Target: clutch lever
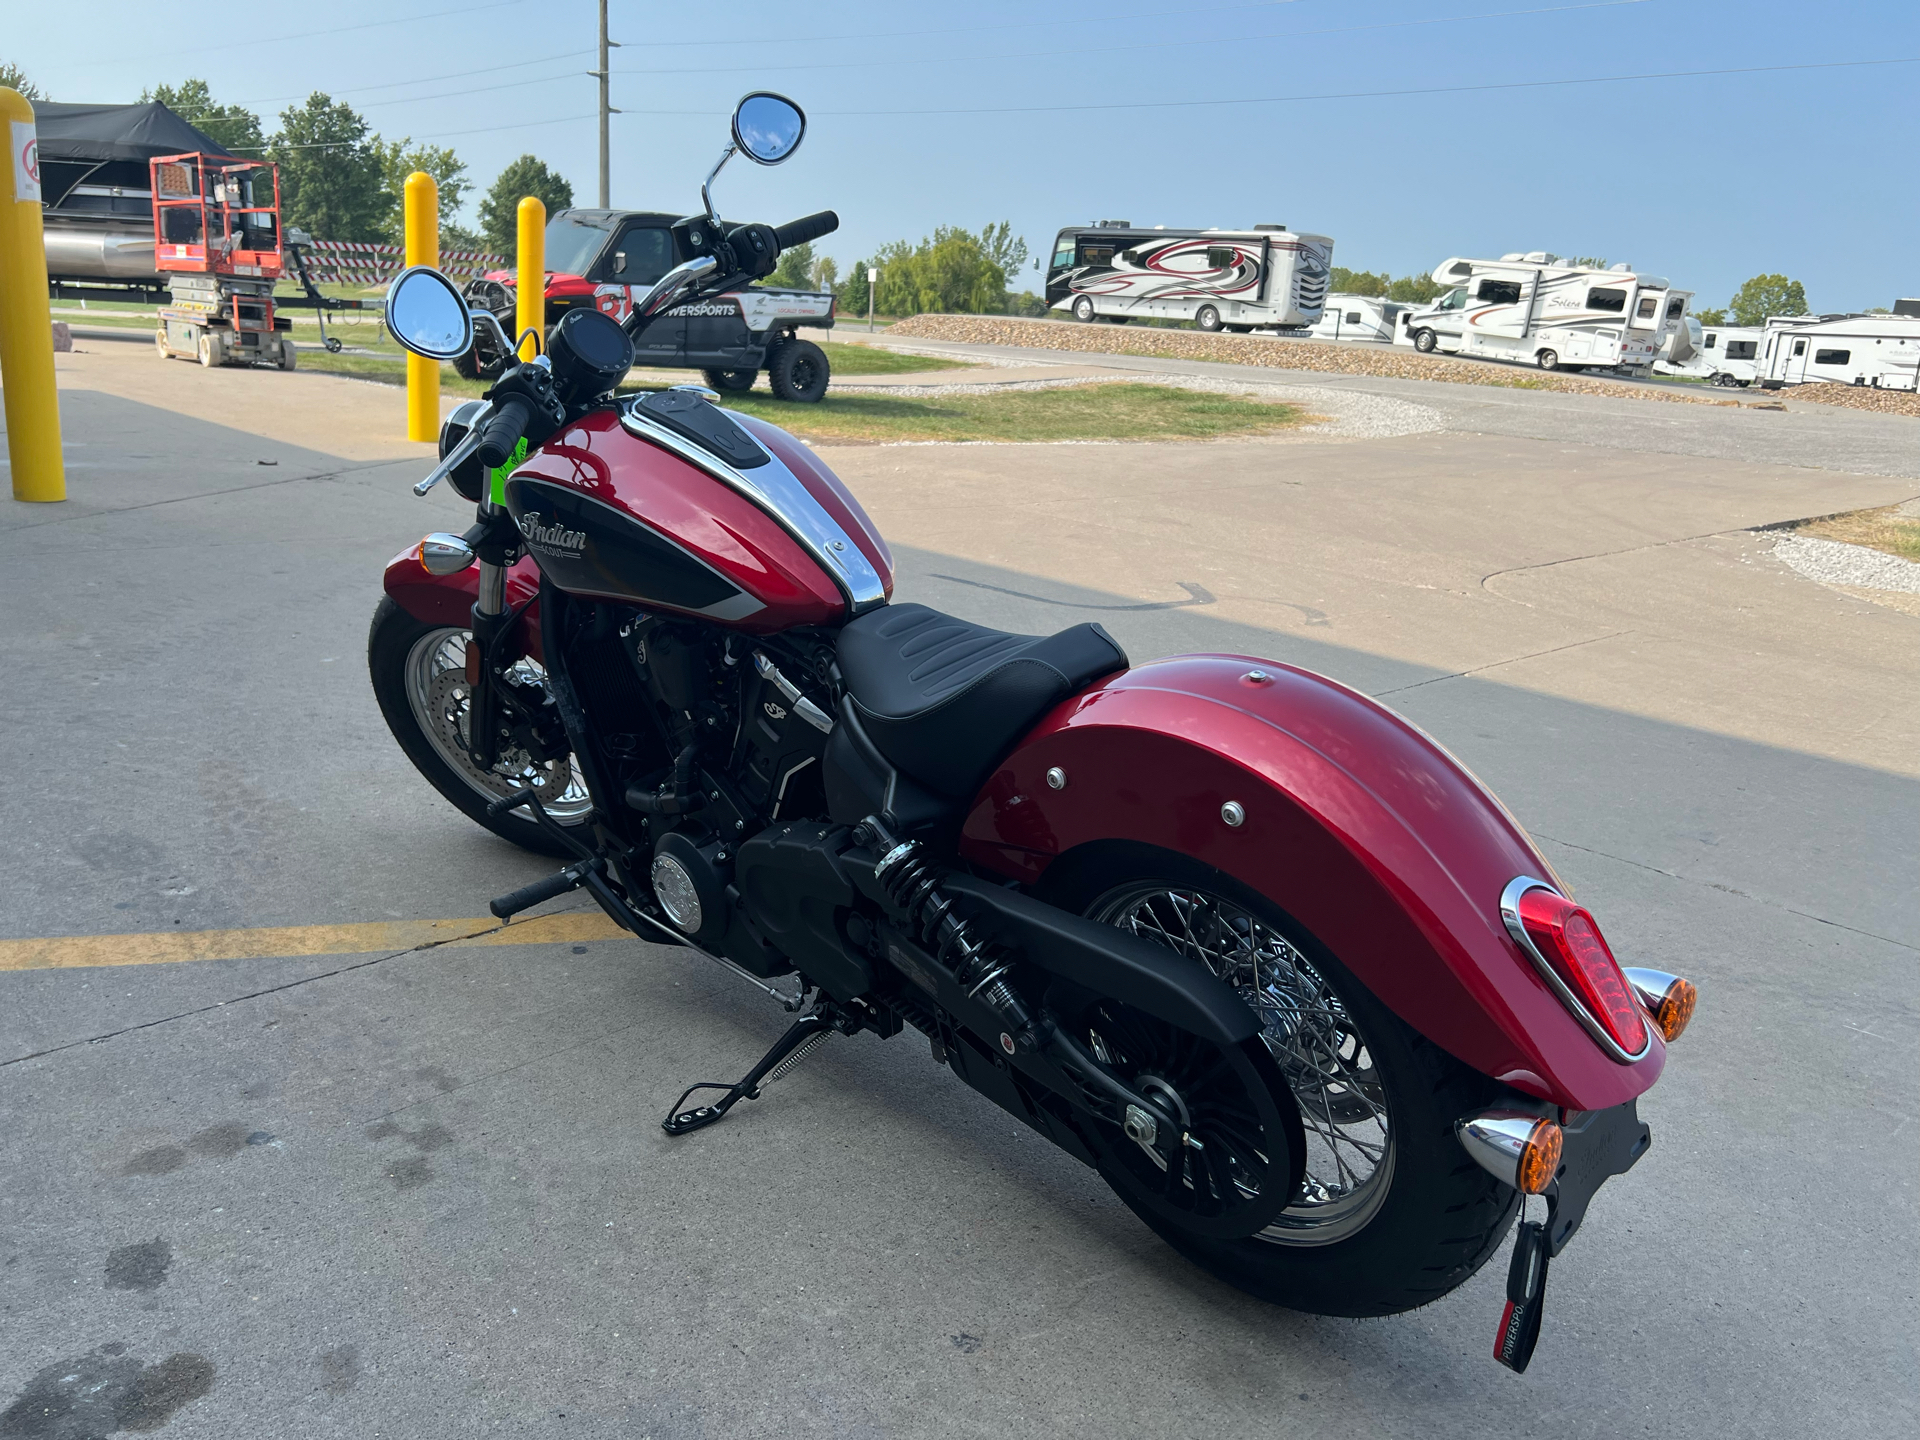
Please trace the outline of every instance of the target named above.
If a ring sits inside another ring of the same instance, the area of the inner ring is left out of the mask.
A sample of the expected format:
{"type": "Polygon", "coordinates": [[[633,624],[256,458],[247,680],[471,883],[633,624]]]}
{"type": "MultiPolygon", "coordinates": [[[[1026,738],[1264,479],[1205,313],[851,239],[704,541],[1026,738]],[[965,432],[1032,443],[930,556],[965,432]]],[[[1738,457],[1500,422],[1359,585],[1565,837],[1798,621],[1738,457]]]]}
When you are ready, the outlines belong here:
{"type": "Polygon", "coordinates": [[[423,497],[436,485],[473,454],[481,443],[486,422],[490,417],[494,408],[492,402],[486,402],[482,410],[477,413],[464,438],[428,476],[413,486],[413,494],[423,497]]]}

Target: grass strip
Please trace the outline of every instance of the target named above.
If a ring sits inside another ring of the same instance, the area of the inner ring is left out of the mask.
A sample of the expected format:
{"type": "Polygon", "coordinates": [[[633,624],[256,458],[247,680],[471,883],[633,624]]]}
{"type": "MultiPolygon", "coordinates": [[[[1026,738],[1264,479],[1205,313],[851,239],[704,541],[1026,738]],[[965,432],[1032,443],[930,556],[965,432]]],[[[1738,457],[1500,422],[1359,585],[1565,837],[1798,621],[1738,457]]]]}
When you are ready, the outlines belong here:
{"type": "Polygon", "coordinates": [[[910,355],[859,344],[819,341],[820,348],[825,352],[834,375],[865,375],[919,373],[955,369],[984,368],[973,362],[922,355],[910,355]]]}
{"type": "Polygon", "coordinates": [[[1800,535],[1858,545],[1911,561],[1920,562],[1920,519],[1899,515],[1897,507],[1884,507],[1841,514],[1812,520],[1793,528],[1793,532],[1800,535]]]}

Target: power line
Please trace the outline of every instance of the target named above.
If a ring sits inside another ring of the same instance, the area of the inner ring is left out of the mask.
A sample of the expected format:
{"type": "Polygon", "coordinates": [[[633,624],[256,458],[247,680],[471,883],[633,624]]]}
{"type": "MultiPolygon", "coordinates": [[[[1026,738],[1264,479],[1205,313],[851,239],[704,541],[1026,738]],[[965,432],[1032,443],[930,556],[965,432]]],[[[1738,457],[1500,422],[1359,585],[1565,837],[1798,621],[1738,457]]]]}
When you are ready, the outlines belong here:
{"type": "Polygon", "coordinates": [[[1077,46],[1065,50],[1020,52],[997,55],[941,55],[895,60],[853,61],[691,68],[683,67],[616,70],[619,75],[693,75],[848,69],[895,69],[905,65],[961,63],[1048,58],[1063,55],[1091,55],[1184,47],[1241,44],[1272,39],[1303,38],[1503,18],[1515,18],[1558,13],[1649,4],[1656,0],[1589,0],[1585,3],[1496,12],[1383,22],[1373,24],[1237,36],[1219,36],[1108,46],[1077,46]]]}
{"type": "MultiPolygon", "coordinates": [[[[1440,95],[1615,83],[1677,78],[1689,78],[1893,65],[1920,64],[1920,56],[1883,59],[1688,70],[1468,85],[1178,101],[1142,101],[1071,105],[828,111],[811,111],[817,117],[860,118],[915,116],[959,116],[1185,108],[1440,95]]],[[[725,112],[706,110],[629,110],[625,114],[661,116],[708,116],[725,112]]]]}

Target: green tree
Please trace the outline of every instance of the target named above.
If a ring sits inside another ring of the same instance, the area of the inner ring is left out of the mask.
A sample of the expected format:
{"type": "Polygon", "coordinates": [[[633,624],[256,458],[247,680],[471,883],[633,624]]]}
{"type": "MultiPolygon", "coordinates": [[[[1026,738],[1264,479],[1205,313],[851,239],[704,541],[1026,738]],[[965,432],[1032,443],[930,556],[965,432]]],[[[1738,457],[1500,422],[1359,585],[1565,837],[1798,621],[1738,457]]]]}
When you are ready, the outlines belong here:
{"type": "Polygon", "coordinates": [[[1386,297],[1395,302],[1419,304],[1426,304],[1440,297],[1449,287],[1441,286],[1428,272],[1394,279],[1387,287],[1386,297]]]}
{"type": "Polygon", "coordinates": [[[1698,320],[1703,326],[1718,327],[1726,325],[1728,311],[1724,308],[1696,308],[1692,313],[1694,318],[1698,320]]]}
{"type": "Polygon", "coordinates": [[[804,242],[782,250],[776,268],[766,279],[765,283],[770,286],[798,289],[804,289],[808,286],[810,274],[814,261],[814,254],[811,242],[804,242]]]}
{"type": "Polygon", "coordinates": [[[41,90],[28,79],[25,71],[13,62],[0,61],[0,87],[13,89],[30,102],[37,102],[47,98],[41,90]]]}
{"type": "Polygon", "coordinates": [[[529,195],[540,198],[550,215],[573,205],[574,197],[571,184],[532,154],[524,154],[505,167],[480,203],[479,216],[481,232],[491,250],[506,255],[511,263],[517,260],[517,213],[520,200],[529,195]]]}
{"type": "Polygon", "coordinates": [[[980,233],[977,242],[980,250],[987,260],[999,269],[1008,280],[1018,274],[1028,258],[1028,247],[1024,239],[1012,237],[1010,222],[1005,220],[994,224],[987,224],[980,233]]]}
{"type": "Polygon", "coordinates": [[[813,288],[818,291],[836,291],[838,283],[838,265],[831,257],[821,256],[814,261],[809,273],[809,280],[813,288]]]}
{"type": "Polygon", "coordinates": [[[366,121],[349,107],[316,90],[304,104],[281,112],[281,128],[268,144],[267,156],[279,165],[284,223],[301,228],[323,240],[374,241],[385,239],[389,199],[378,138],[370,135],[366,121]]]}
{"type": "Polygon", "coordinates": [[[404,243],[404,195],[406,180],[418,170],[433,176],[437,184],[437,206],[442,249],[479,248],[449,244],[448,237],[453,231],[452,219],[471,186],[465,177],[468,169],[451,148],[413,144],[410,138],[385,142],[376,135],[371,143],[381,162],[382,179],[388,202],[386,224],[390,243],[404,243]]]}
{"type": "Polygon", "coordinates": [[[1385,296],[1392,279],[1386,271],[1376,273],[1350,270],[1344,267],[1334,266],[1330,272],[1330,292],[1371,297],[1385,296]]]}
{"type": "Polygon", "coordinates": [[[861,259],[854,262],[849,271],[846,280],[838,292],[838,311],[850,315],[864,316],[868,309],[870,288],[867,276],[869,270],[878,262],[866,259],[861,259]]]}
{"type": "Polygon", "coordinates": [[[214,99],[206,80],[190,77],[177,86],[161,84],[142,92],[141,101],[157,101],[227,150],[248,158],[261,158],[265,153],[266,144],[258,115],[236,104],[224,104],[214,99]]]}
{"type": "Polygon", "coordinates": [[[882,248],[876,260],[883,271],[877,294],[877,308],[893,316],[919,313],[997,313],[1005,307],[1007,274],[985,254],[977,237],[957,227],[939,227],[930,240],[924,238],[917,247],[902,240],[882,248]]]}
{"type": "Polygon", "coordinates": [[[1736,324],[1743,326],[1763,326],[1768,316],[1791,316],[1808,314],[1809,310],[1802,284],[1778,273],[1758,275],[1747,280],[1734,295],[1729,305],[1736,324]]]}

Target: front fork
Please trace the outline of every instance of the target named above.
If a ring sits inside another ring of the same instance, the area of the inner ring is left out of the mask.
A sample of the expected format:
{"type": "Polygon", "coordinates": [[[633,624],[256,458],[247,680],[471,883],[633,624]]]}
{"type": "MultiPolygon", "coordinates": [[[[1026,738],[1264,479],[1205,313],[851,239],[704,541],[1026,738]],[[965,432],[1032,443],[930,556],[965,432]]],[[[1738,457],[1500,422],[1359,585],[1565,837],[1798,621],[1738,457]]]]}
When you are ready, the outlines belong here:
{"type": "Polygon", "coordinates": [[[505,604],[507,571],[519,554],[521,538],[505,508],[483,501],[475,526],[463,537],[478,556],[478,589],[471,615],[472,641],[469,648],[468,679],[470,691],[469,750],[475,764],[484,770],[491,769],[499,758],[505,709],[502,702],[503,672],[518,657],[503,654],[503,638],[520,617],[505,604]]]}

